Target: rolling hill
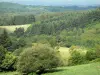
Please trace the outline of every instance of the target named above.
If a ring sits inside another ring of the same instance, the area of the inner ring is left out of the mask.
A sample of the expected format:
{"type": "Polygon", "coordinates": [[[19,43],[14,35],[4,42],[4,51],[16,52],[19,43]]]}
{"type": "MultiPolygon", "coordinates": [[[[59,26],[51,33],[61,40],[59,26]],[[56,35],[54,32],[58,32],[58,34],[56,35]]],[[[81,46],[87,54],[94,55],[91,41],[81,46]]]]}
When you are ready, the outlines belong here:
{"type": "MultiPolygon", "coordinates": [[[[100,75],[100,62],[96,63],[93,63],[81,65],[74,66],[68,67],[61,67],[56,70],[50,71],[49,73],[45,73],[41,75],[100,75]]],[[[19,75],[21,75],[17,72],[8,72],[4,73],[0,73],[0,75],[17,75],[15,74],[19,75]]]]}
{"type": "Polygon", "coordinates": [[[75,6],[42,6],[28,5],[23,5],[15,3],[5,2],[0,2],[0,13],[10,13],[23,12],[31,12],[35,13],[44,12],[61,12],[69,10],[83,10],[94,9],[98,7],[99,6],[89,6],[85,7],[75,6]]]}
{"type": "Polygon", "coordinates": [[[16,28],[21,28],[19,27],[24,28],[25,32],[27,29],[30,25],[31,24],[27,24],[25,25],[18,25],[6,26],[0,26],[0,30],[1,33],[2,31],[1,30],[4,29],[6,29],[8,33],[13,33],[14,32],[16,28]]]}

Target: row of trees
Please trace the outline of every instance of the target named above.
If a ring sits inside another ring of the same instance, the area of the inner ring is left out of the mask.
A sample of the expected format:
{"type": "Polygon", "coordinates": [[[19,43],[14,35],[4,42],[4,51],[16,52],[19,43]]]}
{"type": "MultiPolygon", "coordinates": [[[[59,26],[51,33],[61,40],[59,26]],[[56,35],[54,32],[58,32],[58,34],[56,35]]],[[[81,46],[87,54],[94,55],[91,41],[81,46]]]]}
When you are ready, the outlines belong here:
{"type": "Polygon", "coordinates": [[[62,13],[58,13],[58,15],[56,16],[53,15],[53,17],[48,15],[44,15],[44,18],[42,14],[42,18],[41,15],[39,20],[43,20],[42,21],[38,21],[33,24],[28,32],[30,32],[32,34],[46,34],[51,35],[56,33],[56,34],[60,32],[65,29],[65,30],[69,31],[75,29],[73,28],[78,28],[76,29],[81,28],[82,28],[82,29],[86,27],[88,24],[93,23],[100,20],[100,16],[99,18],[100,14],[100,9],[98,9],[91,11],[83,12],[79,11],[81,12],[70,12],[62,13]]]}
{"type": "Polygon", "coordinates": [[[31,14],[30,15],[26,14],[20,15],[14,15],[10,14],[12,15],[1,15],[0,18],[0,26],[9,25],[18,25],[27,24],[35,22],[35,16],[31,14]]]}
{"type": "MultiPolygon", "coordinates": [[[[15,49],[19,49],[20,47],[24,47],[26,44],[25,40],[23,38],[19,38],[21,36],[22,34],[22,32],[20,32],[19,30],[19,33],[17,29],[16,29],[14,34],[13,35],[17,37],[20,39],[14,38],[12,36],[12,39],[4,28],[2,35],[1,33],[0,36],[0,45],[7,49],[9,51],[14,51],[15,49]]],[[[23,30],[23,27],[22,29],[20,28],[18,29],[20,30],[20,29],[23,30]]],[[[23,32],[24,33],[24,30],[23,32]]]]}
{"type": "Polygon", "coordinates": [[[36,44],[31,47],[27,48],[21,52],[21,51],[17,54],[17,52],[18,51],[13,52],[15,53],[7,51],[3,46],[0,46],[0,71],[12,71],[16,70],[23,74],[26,74],[33,73],[33,72],[39,75],[40,75],[48,69],[51,70],[52,68],[56,68],[56,67],[60,66],[61,63],[59,62],[61,62],[59,58],[59,53],[50,46],[46,44],[42,44],[38,43],[39,44],[36,44]],[[17,55],[16,57],[16,53],[17,55]]]}
{"type": "Polygon", "coordinates": [[[80,48],[76,46],[72,46],[70,49],[70,50],[71,58],[70,56],[68,63],[69,61],[68,65],[76,65],[80,64],[89,63],[91,61],[97,62],[100,61],[100,47],[98,44],[93,51],[92,49],[91,49],[85,52],[84,50],[78,49],[80,48]]]}
{"type": "MultiPolygon", "coordinates": [[[[95,47],[94,43],[95,44],[99,43],[98,42],[93,40],[93,39],[90,40],[89,38],[86,40],[83,38],[87,36],[83,35],[85,36],[83,37],[82,38],[83,34],[88,34],[89,36],[89,33],[83,33],[86,32],[85,28],[92,26],[93,26],[93,24],[100,20],[100,16],[99,18],[100,13],[100,9],[95,9],[97,10],[87,11],[81,12],[83,11],[75,12],[69,12],[54,14],[56,13],[52,14],[49,14],[39,16],[41,17],[36,18],[37,21],[29,27],[27,31],[26,30],[26,34],[31,35],[29,36],[33,35],[32,36],[44,34],[45,35],[51,35],[52,37],[56,37],[56,39],[55,39],[57,43],[61,43],[62,46],[65,46],[70,47],[72,45],[82,45],[88,47],[95,47]],[[38,21],[39,20],[41,21],[38,21]]],[[[96,30],[98,30],[97,28],[96,30]]]]}

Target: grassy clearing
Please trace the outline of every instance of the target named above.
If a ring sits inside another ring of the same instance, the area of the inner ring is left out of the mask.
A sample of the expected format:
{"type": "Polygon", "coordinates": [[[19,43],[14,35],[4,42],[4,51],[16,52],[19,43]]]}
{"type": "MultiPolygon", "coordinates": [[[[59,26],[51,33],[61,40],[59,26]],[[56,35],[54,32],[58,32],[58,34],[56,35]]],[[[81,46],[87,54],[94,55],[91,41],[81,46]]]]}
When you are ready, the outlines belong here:
{"type": "Polygon", "coordinates": [[[18,25],[6,26],[0,26],[0,29],[5,29],[9,32],[7,33],[11,33],[14,32],[16,28],[18,28],[23,27],[26,32],[27,28],[32,24],[27,24],[25,25],[18,25]]]}
{"type": "Polygon", "coordinates": [[[67,65],[68,63],[68,58],[70,57],[69,48],[65,47],[60,47],[59,50],[61,57],[62,60],[64,65],[67,65]]]}
{"type": "Polygon", "coordinates": [[[4,72],[0,73],[0,75],[18,75],[18,73],[16,72],[4,72]]]}
{"type": "Polygon", "coordinates": [[[100,63],[91,63],[93,64],[88,64],[75,66],[69,67],[64,67],[58,68],[58,69],[57,73],[55,70],[55,72],[43,74],[44,75],[100,75],[100,63]]]}
{"type": "MultiPolygon", "coordinates": [[[[59,50],[61,58],[60,56],[60,58],[62,61],[64,65],[68,65],[68,60],[71,55],[70,54],[69,49],[71,48],[64,47],[60,47],[59,50]]],[[[78,48],[74,49],[78,51],[83,55],[85,55],[87,51],[87,49],[80,47],[78,48]]]]}

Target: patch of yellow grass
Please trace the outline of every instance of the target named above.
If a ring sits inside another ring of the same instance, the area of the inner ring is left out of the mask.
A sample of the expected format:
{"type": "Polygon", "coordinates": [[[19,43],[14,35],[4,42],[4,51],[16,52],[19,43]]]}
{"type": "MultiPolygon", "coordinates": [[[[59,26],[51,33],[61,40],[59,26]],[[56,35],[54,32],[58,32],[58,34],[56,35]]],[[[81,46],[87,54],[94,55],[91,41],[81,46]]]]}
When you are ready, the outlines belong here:
{"type": "Polygon", "coordinates": [[[27,25],[18,25],[6,26],[0,26],[1,29],[5,29],[9,32],[7,33],[13,33],[17,27],[18,28],[23,27],[26,32],[27,28],[31,25],[29,24],[25,24],[27,25]]]}
{"type": "Polygon", "coordinates": [[[70,48],[64,47],[60,47],[59,50],[61,57],[62,60],[64,65],[68,65],[68,60],[70,56],[69,49],[70,48]]]}
{"type": "MultiPolygon", "coordinates": [[[[68,65],[68,59],[69,59],[71,55],[70,54],[70,48],[65,47],[61,47],[58,49],[61,57],[60,58],[62,61],[64,65],[68,65]]],[[[83,54],[81,55],[85,55],[87,51],[87,49],[80,47],[78,49],[74,49],[80,52],[81,53],[83,54]]]]}

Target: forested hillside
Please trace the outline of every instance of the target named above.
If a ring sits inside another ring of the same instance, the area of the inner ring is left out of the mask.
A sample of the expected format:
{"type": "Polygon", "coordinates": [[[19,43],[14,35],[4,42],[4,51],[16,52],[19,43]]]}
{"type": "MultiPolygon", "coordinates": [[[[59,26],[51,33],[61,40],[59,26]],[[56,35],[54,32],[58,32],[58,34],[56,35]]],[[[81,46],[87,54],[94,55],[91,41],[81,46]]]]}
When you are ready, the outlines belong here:
{"type": "MultiPolygon", "coordinates": [[[[69,65],[70,66],[76,65],[77,69],[82,68],[83,70],[82,66],[77,67],[77,65],[85,64],[89,64],[93,62],[96,65],[100,64],[100,63],[95,63],[96,62],[100,62],[100,8],[96,6],[81,7],[75,6],[40,6],[22,5],[14,3],[9,3],[3,2],[1,3],[0,4],[0,74],[2,75],[6,75],[3,72],[15,71],[16,75],[34,75],[34,72],[36,75],[40,75],[44,73],[47,74],[50,72],[55,72],[52,74],[56,75],[55,71],[56,72],[67,73],[68,70],[63,71],[58,69],[58,67],[68,67],[68,69],[72,70],[69,74],[73,74],[75,66],[70,69],[69,65]],[[11,32],[7,31],[8,28],[11,32]],[[26,29],[24,28],[26,25],[26,29]]],[[[90,70],[90,66],[93,64],[89,65],[83,65],[85,70],[87,66],[88,69],[80,73],[74,73],[76,74],[85,74],[83,72],[87,72],[89,75],[91,71],[91,70],[95,70],[93,72],[97,74],[99,66],[92,66],[90,70]]]]}
{"type": "MultiPolygon", "coordinates": [[[[89,6],[85,7],[71,6],[38,6],[24,5],[19,4],[15,3],[4,2],[0,2],[0,26],[7,25],[18,25],[31,23],[35,21],[34,17],[36,16],[44,13],[44,15],[48,14],[46,13],[62,12],[63,13],[65,11],[72,11],[73,12],[75,10],[83,10],[94,9],[98,7],[99,6],[89,6]]],[[[46,17],[46,19],[49,15],[45,16],[41,16],[42,17],[46,17]]],[[[70,13],[72,12],[67,12],[70,13]]],[[[43,19],[45,18],[40,18],[43,19]]],[[[69,15],[70,17],[70,14],[69,15]]]]}
{"type": "Polygon", "coordinates": [[[61,12],[69,10],[83,10],[94,9],[98,7],[99,6],[88,6],[86,7],[82,6],[84,7],[78,6],[35,6],[27,5],[23,5],[15,3],[4,2],[0,2],[0,13],[7,13],[11,12],[9,13],[23,12],[37,12],[35,11],[39,12],[38,11],[44,12],[42,11],[56,12],[61,12]]]}

